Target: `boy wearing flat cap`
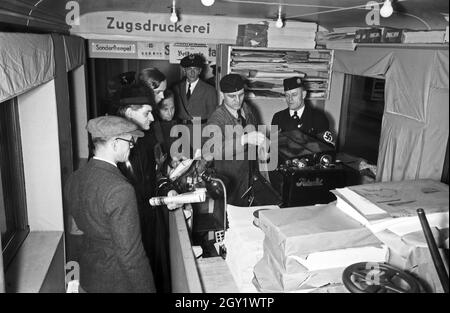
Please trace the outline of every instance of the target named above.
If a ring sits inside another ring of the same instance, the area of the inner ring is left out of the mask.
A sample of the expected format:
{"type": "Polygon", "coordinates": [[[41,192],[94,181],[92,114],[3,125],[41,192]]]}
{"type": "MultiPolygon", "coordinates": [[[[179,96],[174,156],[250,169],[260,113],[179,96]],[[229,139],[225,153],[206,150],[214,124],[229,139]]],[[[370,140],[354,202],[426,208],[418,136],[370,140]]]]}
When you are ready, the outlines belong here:
{"type": "Polygon", "coordinates": [[[185,78],[179,83],[174,86],[173,90],[175,94],[176,116],[179,121],[184,124],[190,124],[194,116],[195,117],[199,117],[203,125],[214,111],[218,105],[216,89],[199,78],[202,71],[205,65],[205,61],[203,56],[199,54],[191,54],[183,58],[180,63],[185,78]]]}
{"type": "Polygon", "coordinates": [[[223,104],[218,107],[211,116],[208,121],[208,125],[216,125],[220,127],[222,136],[222,142],[221,151],[223,156],[221,160],[214,160],[214,165],[218,173],[226,177],[230,181],[227,187],[228,203],[237,206],[248,206],[247,200],[242,198],[243,194],[248,190],[250,183],[250,178],[257,165],[256,160],[249,160],[248,155],[249,145],[254,147],[266,147],[268,141],[264,134],[255,130],[242,133],[240,137],[232,135],[227,137],[226,126],[230,125],[234,127],[240,125],[245,128],[247,126],[252,126],[257,127],[257,121],[255,116],[249,107],[244,101],[244,87],[245,83],[241,76],[236,74],[228,74],[221,79],[220,84],[221,92],[223,95],[223,104]],[[227,147],[232,147],[232,155],[227,155],[227,147]]]}
{"type": "Polygon", "coordinates": [[[304,101],[307,92],[303,87],[302,79],[299,77],[293,77],[284,79],[283,84],[284,85],[285,97],[288,108],[274,114],[271,125],[277,125],[281,132],[296,130],[300,130],[304,133],[323,141],[328,142],[333,141],[330,138],[331,134],[329,130],[329,123],[327,118],[323,112],[316,109],[305,103],[304,101]]]}
{"type": "Polygon", "coordinates": [[[133,187],[121,173],[117,167],[117,163],[126,161],[137,138],[143,136],[143,132],[138,129],[137,125],[123,118],[115,116],[102,116],[89,121],[86,128],[91,135],[94,146],[94,156],[87,164],[70,175],[64,189],[65,202],[78,227],[83,233],[80,261],[80,287],[87,292],[156,292],[151,269],[143,247],[135,191],[133,187]]]}

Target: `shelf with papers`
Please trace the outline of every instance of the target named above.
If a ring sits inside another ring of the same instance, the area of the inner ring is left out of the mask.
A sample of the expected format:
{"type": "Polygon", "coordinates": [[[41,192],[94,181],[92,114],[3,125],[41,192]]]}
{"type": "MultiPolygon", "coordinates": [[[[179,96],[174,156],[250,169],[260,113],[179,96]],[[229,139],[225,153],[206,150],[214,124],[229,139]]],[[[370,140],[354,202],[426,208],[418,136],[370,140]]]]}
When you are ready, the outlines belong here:
{"type": "Polygon", "coordinates": [[[305,89],[308,93],[306,99],[314,101],[328,99],[329,95],[330,84],[333,56],[333,51],[324,49],[298,49],[258,48],[235,46],[229,46],[228,49],[226,73],[236,73],[241,75],[247,79],[248,83],[248,90],[250,94],[249,99],[274,98],[284,98],[283,79],[295,76],[301,77],[304,81],[305,85],[305,89]]]}

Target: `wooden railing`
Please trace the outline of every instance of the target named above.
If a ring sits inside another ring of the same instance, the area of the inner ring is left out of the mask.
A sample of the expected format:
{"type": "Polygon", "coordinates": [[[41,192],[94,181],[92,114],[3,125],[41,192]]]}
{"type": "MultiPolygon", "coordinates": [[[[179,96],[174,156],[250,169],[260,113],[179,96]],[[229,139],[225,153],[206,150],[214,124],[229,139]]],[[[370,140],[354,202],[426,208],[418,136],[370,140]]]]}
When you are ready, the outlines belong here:
{"type": "Polygon", "coordinates": [[[189,234],[183,212],[180,208],[169,213],[170,245],[171,278],[172,282],[172,292],[177,293],[198,293],[203,292],[201,281],[195,258],[193,252],[189,234]]]}

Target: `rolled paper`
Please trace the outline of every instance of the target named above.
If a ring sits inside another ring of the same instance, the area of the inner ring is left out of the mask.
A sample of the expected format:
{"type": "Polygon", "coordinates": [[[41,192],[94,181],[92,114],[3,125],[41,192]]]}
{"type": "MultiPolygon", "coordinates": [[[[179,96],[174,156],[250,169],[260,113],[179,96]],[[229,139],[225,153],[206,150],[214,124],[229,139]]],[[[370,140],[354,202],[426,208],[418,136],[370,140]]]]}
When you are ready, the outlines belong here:
{"type": "Polygon", "coordinates": [[[173,204],[173,203],[180,204],[195,203],[204,202],[206,199],[206,193],[204,192],[194,192],[192,193],[187,193],[174,196],[156,197],[154,197],[150,198],[149,202],[151,206],[155,206],[173,204]]]}

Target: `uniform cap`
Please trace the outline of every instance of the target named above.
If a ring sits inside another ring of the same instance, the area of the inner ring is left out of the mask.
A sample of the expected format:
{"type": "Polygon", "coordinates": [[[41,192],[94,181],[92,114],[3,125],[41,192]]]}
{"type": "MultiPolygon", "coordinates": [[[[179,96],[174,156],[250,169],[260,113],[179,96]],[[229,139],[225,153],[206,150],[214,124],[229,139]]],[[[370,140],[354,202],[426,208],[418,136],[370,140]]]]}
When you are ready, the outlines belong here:
{"type": "Polygon", "coordinates": [[[283,80],[284,91],[286,91],[298,88],[303,87],[301,78],[299,77],[292,77],[283,80]]]}
{"type": "Polygon", "coordinates": [[[116,116],[102,116],[89,120],[86,127],[87,131],[91,134],[93,138],[97,138],[101,137],[108,138],[125,134],[129,134],[138,137],[143,137],[144,135],[143,131],[138,130],[138,126],[132,122],[124,118],[116,116]]]}

